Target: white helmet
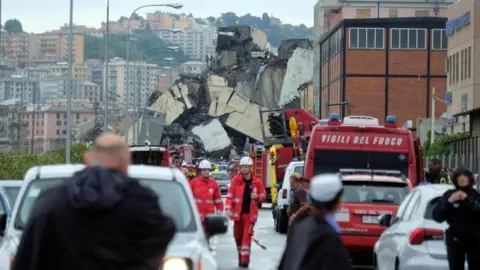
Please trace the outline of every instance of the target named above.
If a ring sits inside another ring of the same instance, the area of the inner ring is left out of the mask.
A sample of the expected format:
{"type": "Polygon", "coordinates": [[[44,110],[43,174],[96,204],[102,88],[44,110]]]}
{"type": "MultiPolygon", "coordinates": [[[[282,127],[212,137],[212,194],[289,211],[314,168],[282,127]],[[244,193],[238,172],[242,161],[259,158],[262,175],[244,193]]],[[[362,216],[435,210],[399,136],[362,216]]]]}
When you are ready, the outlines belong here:
{"type": "Polygon", "coordinates": [[[182,161],[182,164],[180,164],[184,167],[187,166],[187,162],[186,161],[182,161]]]}
{"type": "Polygon", "coordinates": [[[248,166],[252,166],[253,164],[252,159],[250,157],[246,156],[244,158],[243,156],[240,160],[239,165],[241,166],[245,165],[248,166]]]}
{"type": "Polygon", "coordinates": [[[198,168],[201,169],[206,169],[210,170],[211,168],[211,163],[207,160],[202,160],[199,164],[198,168]]]}

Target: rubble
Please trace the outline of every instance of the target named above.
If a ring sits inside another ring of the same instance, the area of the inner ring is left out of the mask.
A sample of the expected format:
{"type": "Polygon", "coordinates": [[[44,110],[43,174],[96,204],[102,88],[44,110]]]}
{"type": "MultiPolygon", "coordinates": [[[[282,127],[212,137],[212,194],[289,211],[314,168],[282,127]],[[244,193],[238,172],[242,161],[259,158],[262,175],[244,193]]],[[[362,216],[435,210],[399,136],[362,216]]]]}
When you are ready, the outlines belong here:
{"type": "MultiPolygon", "coordinates": [[[[162,138],[177,144],[189,142],[194,144],[197,151],[202,150],[207,156],[226,157],[242,152],[246,141],[263,141],[261,124],[268,125],[266,118],[262,124],[260,120],[260,110],[280,108],[278,106],[298,106],[297,89],[300,84],[312,79],[313,74],[312,70],[313,54],[308,40],[291,40],[284,42],[280,50],[284,59],[280,60],[271,53],[271,48],[263,31],[247,26],[218,27],[219,32],[215,57],[206,58],[208,69],[204,74],[192,76],[183,75],[169,90],[162,94],[157,92],[152,94],[149,100],[150,110],[164,114],[163,123],[166,127],[162,138]],[[292,53],[290,59],[285,55],[285,51],[292,53]]],[[[160,143],[158,137],[149,139],[152,143],[160,143]]],[[[147,138],[145,132],[139,138],[147,138]]]]}

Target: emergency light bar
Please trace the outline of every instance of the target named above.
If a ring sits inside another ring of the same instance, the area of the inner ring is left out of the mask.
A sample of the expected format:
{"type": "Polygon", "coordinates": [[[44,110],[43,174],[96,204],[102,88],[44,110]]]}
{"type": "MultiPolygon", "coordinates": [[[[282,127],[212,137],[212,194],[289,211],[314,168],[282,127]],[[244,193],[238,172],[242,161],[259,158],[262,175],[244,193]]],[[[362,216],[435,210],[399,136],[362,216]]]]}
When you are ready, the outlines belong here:
{"type": "Polygon", "coordinates": [[[333,114],[330,114],[329,120],[332,121],[339,121],[340,119],[340,115],[336,113],[331,113],[333,114]]]}
{"type": "Polygon", "coordinates": [[[386,123],[393,124],[397,123],[396,122],[396,117],[392,115],[390,115],[386,117],[386,123]]]}

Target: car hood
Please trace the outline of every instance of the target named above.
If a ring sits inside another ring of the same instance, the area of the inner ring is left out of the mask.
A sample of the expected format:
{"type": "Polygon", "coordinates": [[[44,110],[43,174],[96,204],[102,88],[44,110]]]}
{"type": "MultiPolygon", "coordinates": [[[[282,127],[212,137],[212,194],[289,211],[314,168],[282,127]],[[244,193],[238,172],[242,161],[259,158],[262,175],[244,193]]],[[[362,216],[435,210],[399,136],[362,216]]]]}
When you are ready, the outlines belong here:
{"type": "Polygon", "coordinates": [[[181,257],[190,258],[196,253],[200,253],[201,249],[206,249],[206,243],[202,243],[202,242],[196,234],[197,233],[177,233],[169,245],[167,249],[166,256],[171,257],[181,257]]]}
{"type": "Polygon", "coordinates": [[[230,180],[217,180],[218,185],[226,185],[230,184],[230,180]]]}

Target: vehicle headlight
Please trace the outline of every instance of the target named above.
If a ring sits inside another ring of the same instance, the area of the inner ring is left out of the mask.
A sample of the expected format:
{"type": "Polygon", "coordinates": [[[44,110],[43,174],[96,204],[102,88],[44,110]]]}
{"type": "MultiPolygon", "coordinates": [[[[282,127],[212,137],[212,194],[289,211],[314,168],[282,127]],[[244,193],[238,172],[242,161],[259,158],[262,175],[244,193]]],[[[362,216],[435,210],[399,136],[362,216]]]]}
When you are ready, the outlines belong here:
{"type": "Polygon", "coordinates": [[[187,258],[175,257],[167,257],[166,259],[165,257],[163,264],[163,268],[159,268],[162,270],[193,270],[193,266],[191,260],[187,258]]]}

